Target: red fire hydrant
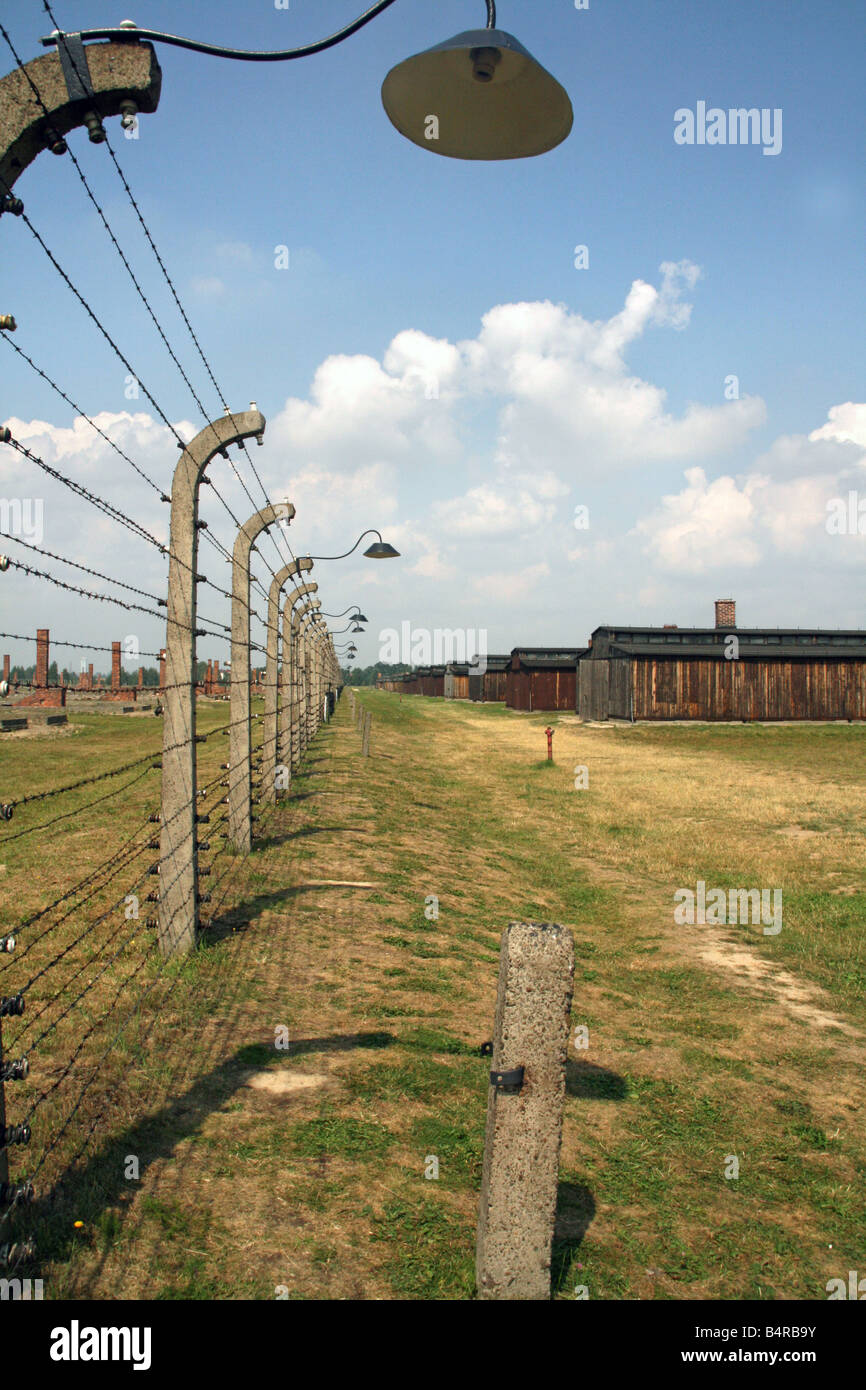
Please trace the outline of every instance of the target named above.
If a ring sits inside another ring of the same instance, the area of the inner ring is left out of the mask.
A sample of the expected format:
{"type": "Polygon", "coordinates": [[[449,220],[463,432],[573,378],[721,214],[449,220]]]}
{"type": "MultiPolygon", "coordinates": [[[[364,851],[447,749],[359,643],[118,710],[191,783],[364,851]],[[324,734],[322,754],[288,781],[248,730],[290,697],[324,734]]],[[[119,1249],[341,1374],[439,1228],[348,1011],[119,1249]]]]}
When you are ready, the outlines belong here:
{"type": "Polygon", "coordinates": [[[549,726],[545,730],[547,737],[547,741],[548,751],[547,755],[548,761],[552,761],[552,741],[555,730],[549,726]]]}

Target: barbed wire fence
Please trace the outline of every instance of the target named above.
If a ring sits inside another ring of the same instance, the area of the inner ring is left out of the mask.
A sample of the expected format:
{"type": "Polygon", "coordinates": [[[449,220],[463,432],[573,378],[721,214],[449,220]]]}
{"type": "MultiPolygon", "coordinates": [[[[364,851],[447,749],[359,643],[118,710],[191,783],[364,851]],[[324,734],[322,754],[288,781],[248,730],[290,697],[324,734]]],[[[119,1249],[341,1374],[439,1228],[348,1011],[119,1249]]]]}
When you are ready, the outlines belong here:
{"type": "MultiPolygon", "coordinates": [[[[2,343],[163,503],[173,507],[168,541],[125,506],[104,496],[29,447],[8,424],[0,426],[0,446],[17,454],[20,462],[101,514],[103,527],[129,537],[130,570],[121,576],[3,528],[0,574],[25,580],[43,604],[58,589],[86,610],[98,603],[165,623],[166,646],[133,653],[159,661],[158,683],[136,689],[153,696],[163,723],[135,721],[137,755],[85,776],[62,772],[64,756],[75,751],[75,740],[55,739],[51,753],[61,770],[0,786],[0,843],[9,851],[3,877],[17,892],[0,925],[0,1273],[7,1274],[39,1258],[31,1213],[55,1202],[69,1187],[96,1135],[110,1132],[123,1086],[117,1064],[140,1056],[141,1020],[164,1012],[183,977],[181,951],[190,944],[173,936],[178,884],[192,913],[193,942],[211,926],[199,909],[217,914],[227,897],[238,858],[238,821],[253,826],[252,801],[271,813],[340,689],[340,674],[332,638],[308,600],[303,621],[283,622],[282,664],[274,661],[280,624],[260,604],[286,579],[311,567],[295,558],[285,530],[285,504],[273,504],[246,443],[265,426],[253,403],[249,417],[233,415],[97,111],[78,120],[105,152],[195,352],[196,368],[186,368],[79,159],[55,127],[52,109],[1,21],[0,32],[41,120],[43,147],[67,156],[88,206],[94,211],[125,276],[204,424],[195,441],[185,441],[110,330],[28,215],[7,179],[0,175],[0,235],[15,221],[26,229],[61,282],[186,458],[200,445],[198,476],[233,535],[267,539],[277,565],[255,544],[225,546],[194,508],[179,519],[177,484],[164,486],[83,409],[32,351],[12,340],[18,326],[13,314],[0,314],[2,343]],[[199,679],[196,639],[230,644],[231,695],[211,673],[199,679]],[[219,453],[254,514],[243,522],[205,465],[219,453]],[[135,584],[135,556],[156,551],[169,568],[162,589],[135,584]],[[198,572],[198,539],[233,570],[231,590],[198,572]],[[213,421],[193,379],[201,369],[224,414],[213,421]],[[175,832],[187,822],[194,828],[186,857],[178,851],[175,832]],[[191,710],[178,739],[165,711],[191,710]],[[176,602],[172,582],[193,594],[191,610],[176,602]],[[253,694],[263,697],[273,719],[250,707],[251,669],[253,694]],[[243,473],[229,454],[227,442],[236,443],[247,463],[243,473]],[[166,768],[184,769],[183,786],[167,785],[166,768]],[[251,568],[251,549],[269,574],[264,584],[251,568]],[[182,649],[187,662],[180,680],[172,653],[182,649]],[[78,583],[68,570],[99,582],[99,589],[78,583]],[[200,591],[213,611],[199,615],[196,600],[200,591]],[[196,733],[196,702],[207,732],[196,733]]],[[[36,676],[26,681],[5,672],[0,691],[12,714],[46,698],[62,707],[77,690],[91,697],[88,714],[124,693],[119,642],[90,644],[50,633],[53,646],[91,655],[112,652],[111,688],[94,690],[91,672],[74,687],[47,679],[48,627],[36,635],[2,632],[0,638],[37,644],[36,676]]],[[[63,54],[85,92],[91,89],[83,49],[63,43],[63,54]]],[[[138,119],[134,102],[126,102],[123,126],[138,119]]],[[[59,31],[50,3],[41,6],[59,31]]]]}

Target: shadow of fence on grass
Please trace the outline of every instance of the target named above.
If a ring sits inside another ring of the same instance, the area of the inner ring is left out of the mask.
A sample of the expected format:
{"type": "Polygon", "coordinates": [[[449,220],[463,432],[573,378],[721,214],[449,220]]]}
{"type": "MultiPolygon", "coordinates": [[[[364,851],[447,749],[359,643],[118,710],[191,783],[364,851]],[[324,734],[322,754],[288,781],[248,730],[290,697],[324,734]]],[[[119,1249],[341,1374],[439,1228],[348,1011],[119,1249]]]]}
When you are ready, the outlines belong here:
{"type": "Polygon", "coordinates": [[[71,1257],[78,1246],[98,1247],[101,1235],[105,1242],[94,1275],[100,1271],[113,1242],[101,1223],[105,1213],[121,1208],[119,1226],[132,1207],[141,1183],[125,1177],[131,1155],[137,1159],[141,1175],[155,1162],[170,1158],[180,1144],[198,1134],[210,1116],[221,1110],[256,1073],[277,1069],[299,1055],[385,1048],[399,1041],[393,1034],[384,1031],[337,1034],[332,1036],[294,1040],[284,1053],[259,1043],[239,1047],[236,1052],[195,1080],[183,1093],[165,1102],[161,1108],[130,1125],[119,1135],[106,1140],[85,1160],[65,1174],[60,1185],[37,1197],[26,1209],[29,1227],[36,1233],[38,1266],[49,1260],[62,1261],[71,1257]],[[80,1236],[74,1226],[80,1222],[80,1236]]]}

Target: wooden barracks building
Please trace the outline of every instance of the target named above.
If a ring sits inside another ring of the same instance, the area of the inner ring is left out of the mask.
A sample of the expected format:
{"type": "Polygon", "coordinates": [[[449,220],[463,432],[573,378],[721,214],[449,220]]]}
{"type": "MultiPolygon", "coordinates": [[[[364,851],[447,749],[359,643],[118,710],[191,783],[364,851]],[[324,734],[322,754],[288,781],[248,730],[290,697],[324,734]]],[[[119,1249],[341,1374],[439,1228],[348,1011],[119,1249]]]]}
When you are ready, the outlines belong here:
{"type": "Polygon", "coordinates": [[[807,629],[737,629],[733,600],[717,601],[715,628],[649,628],[600,626],[592,633],[590,650],[579,663],[577,708],[581,719],[670,720],[860,720],[866,718],[866,632],[807,629]]]}
{"type": "Polygon", "coordinates": [[[454,663],[448,668],[425,668],[381,684],[386,688],[411,693],[503,702],[516,711],[576,711],[581,719],[733,721],[866,720],[866,631],[850,630],[737,628],[734,600],[719,600],[715,606],[715,627],[707,628],[599,626],[585,648],[514,648],[509,656],[488,656],[485,676],[471,675],[472,668],[454,663]]]}

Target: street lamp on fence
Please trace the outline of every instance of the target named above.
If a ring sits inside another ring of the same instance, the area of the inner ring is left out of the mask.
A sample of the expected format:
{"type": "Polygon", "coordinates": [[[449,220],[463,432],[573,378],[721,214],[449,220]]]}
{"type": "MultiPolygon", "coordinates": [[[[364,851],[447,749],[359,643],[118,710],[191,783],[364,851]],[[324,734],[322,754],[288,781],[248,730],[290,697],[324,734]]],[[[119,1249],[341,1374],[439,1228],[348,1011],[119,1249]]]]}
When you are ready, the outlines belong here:
{"type": "MultiPolygon", "coordinates": [[[[386,75],[381,90],[382,105],[395,128],[411,142],[440,155],[467,160],[502,160],[540,155],[562,142],[570,132],[574,118],[570,101],[564,89],[510,33],[497,29],[495,0],[486,0],[487,27],[459,34],[394,66],[386,75]]],[[[395,0],[378,0],[366,12],[326,39],[292,49],[275,51],[238,50],[141,28],[128,19],[118,27],[90,29],[68,34],[57,30],[41,40],[43,46],[57,46],[75,81],[87,66],[83,45],[88,40],[107,39],[116,43],[158,42],[214,56],[244,61],[267,62],[286,61],[319,53],[345,40],[393,4],[395,0]]],[[[91,140],[102,140],[100,103],[94,103],[96,110],[85,112],[91,140]]],[[[138,110],[132,101],[123,111],[124,120],[133,120],[138,110]]]]}
{"type": "Polygon", "coordinates": [[[378,536],[379,540],[371,545],[364,553],[365,558],[378,559],[399,558],[399,554],[389,543],[385,543],[382,539],[381,533],[377,530],[370,528],[361,534],[353,546],[343,554],[331,556],[318,556],[308,557],[314,560],[339,560],[346,557],[355,551],[365,536],[372,534],[378,536]]]}
{"type": "Polygon", "coordinates": [[[321,613],[324,618],[338,619],[351,612],[353,621],[361,623],[369,622],[369,619],[358,610],[356,606],[354,610],[351,606],[339,614],[321,613]]]}

